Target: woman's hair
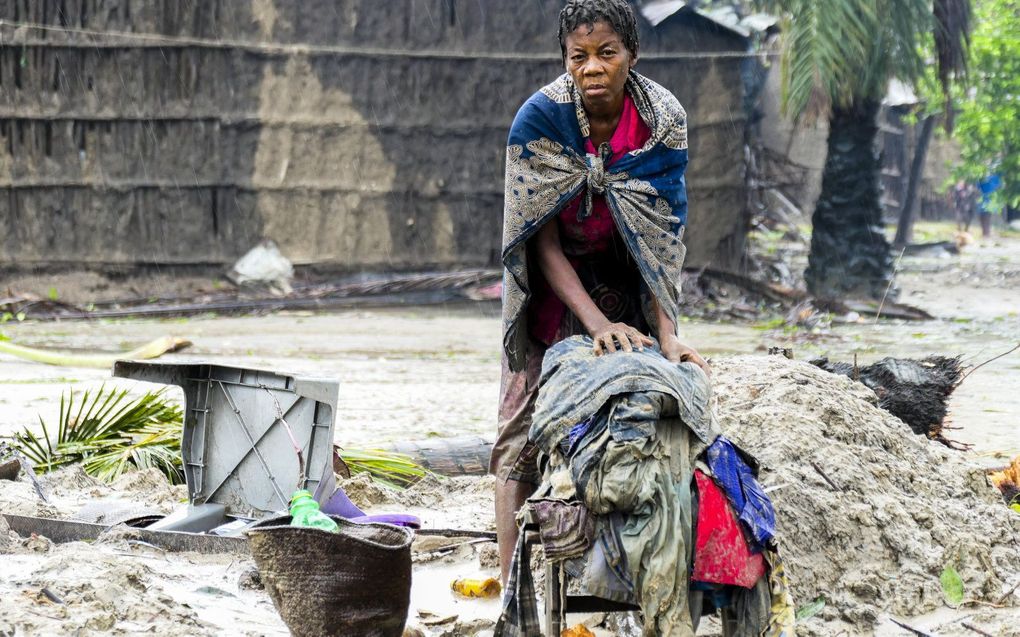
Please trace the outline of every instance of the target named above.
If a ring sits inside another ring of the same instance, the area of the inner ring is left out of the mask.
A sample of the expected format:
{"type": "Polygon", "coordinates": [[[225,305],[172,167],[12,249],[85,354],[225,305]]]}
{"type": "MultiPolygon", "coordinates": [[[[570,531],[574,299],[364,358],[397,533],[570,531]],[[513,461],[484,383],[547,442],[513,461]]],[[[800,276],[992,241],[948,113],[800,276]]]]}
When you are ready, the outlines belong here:
{"type": "Polygon", "coordinates": [[[566,36],[582,25],[593,27],[596,21],[606,21],[621,38],[624,44],[634,57],[638,55],[639,39],[635,16],[628,0],[568,0],[560,13],[558,36],[561,47],[561,55],[566,58],[566,36]]]}

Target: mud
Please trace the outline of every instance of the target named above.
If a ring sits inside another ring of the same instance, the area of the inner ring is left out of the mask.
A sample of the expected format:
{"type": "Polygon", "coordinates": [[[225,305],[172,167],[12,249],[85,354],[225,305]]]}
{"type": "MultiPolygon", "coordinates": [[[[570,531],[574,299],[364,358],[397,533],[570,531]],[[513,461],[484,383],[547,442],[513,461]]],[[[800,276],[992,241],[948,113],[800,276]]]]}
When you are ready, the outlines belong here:
{"type": "Polygon", "coordinates": [[[716,363],[714,378],[718,414],[725,433],[757,455],[764,462],[763,482],[778,511],[778,532],[798,604],[804,604],[823,596],[828,602],[817,621],[805,623],[805,634],[831,634],[848,623],[852,630],[870,630],[886,616],[909,617],[934,611],[945,604],[938,577],[946,566],[954,566],[964,579],[967,598],[996,604],[1020,578],[1020,517],[1003,506],[980,466],[934,442],[913,434],[904,423],[877,407],[877,397],[863,385],[805,364],[776,357],[737,357],[716,363]]]}
{"type": "MultiPolygon", "coordinates": [[[[816,330],[692,322],[680,325],[684,338],[712,359],[718,411],[724,428],[765,461],[764,481],[779,508],[781,534],[799,605],[825,596],[827,608],[800,627],[806,635],[907,635],[888,621],[893,617],[942,636],[973,635],[964,621],[995,635],[1018,634],[1020,593],[1003,596],[1020,579],[1018,518],[1004,507],[984,478],[983,467],[1001,465],[1020,452],[1015,428],[1020,396],[1006,388],[1020,386],[1020,357],[1004,357],[974,374],[951,396],[949,436],[975,445],[972,452],[954,452],[903,430],[906,426],[875,407],[870,390],[798,362],[818,356],[871,363],[885,356],[963,355],[971,365],[1012,347],[1020,333],[1020,288],[1013,273],[1020,267],[1020,239],[1006,239],[967,248],[960,259],[904,258],[898,280],[903,300],[921,305],[943,319],[928,323],[849,323],[816,330]],[[946,564],[953,564],[964,578],[968,602],[960,610],[945,607],[937,577],[946,564]],[[745,357],[773,345],[793,347],[798,363],[765,356],[745,357]],[[814,462],[837,487],[833,488],[810,463],[814,462]]],[[[499,378],[499,317],[495,306],[461,307],[364,311],[322,315],[291,313],[266,317],[60,324],[3,324],[0,331],[24,344],[87,351],[114,351],[170,333],[190,337],[195,347],[168,360],[196,359],[337,377],[342,381],[335,436],[341,446],[368,447],[391,440],[493,433],[499,378]]],[[[250,587],[251,560],[157,552],[119,537],[96,544],[53,545],[42,539],[12,537],[0,531],[0,574],[0,632],[16,625],[25,634],[65,634],[114,621],[112,634],[137,633],[137,606],[151,607],[152,626],[171,634],[181,625],[191,633],[287,634],[264,592],[250,587]],[[87,580],[99,591],[108,579],[122,598],[109,603],[76,590],[87,580]],[[38,598],[43,587],[66,600],[62,605],[38,598]],[[146,585],[142,592],[130,583],[132,574],[146,585]],[[159,594],[171,597],[176,607],[160,601],[159,594]]],[[[422,628],[428,637],[484,625],[498,614],[498,602],[455,599],[448,586],[454,578],[496,574],[492,544],[463,543],[453,548],[420,545],[416,557],[411,620],[458,618],[422,628]]],[[[357,503],[372,512],[411,512],[431,528],[493,529],[492,478],[429,480],[402,494],[360,480],[351,489],[357,503]]],[[[111,497],[172,509],[185,493],[150,476],[129,476],[114,488],[71,471],[45,480],[51,505],[41,504],[29,483],[0,481],[0,511],[32,515],[70,515],[91,499],[111,497]]],[[[0,357],[0,436],[37,423],[37,416],[54,419],[61,392],[110,381],[105,371],[51,368],[0,357]]],[[[708,621],[700,634],[717,634],[719,624],[708,621]]],[[[136,391],[153,386],[112,380],[136,391]]]]}

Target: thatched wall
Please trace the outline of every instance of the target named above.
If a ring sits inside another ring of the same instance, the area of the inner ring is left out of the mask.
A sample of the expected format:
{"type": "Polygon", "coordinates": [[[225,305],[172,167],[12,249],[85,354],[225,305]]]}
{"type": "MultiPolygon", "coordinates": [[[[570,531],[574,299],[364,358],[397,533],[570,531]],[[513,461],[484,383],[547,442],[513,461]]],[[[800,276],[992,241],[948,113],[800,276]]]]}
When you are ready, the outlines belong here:
{"type": "MultiPolygon", "coordinates": [[[[54,265],[222,264],[232,261],[263,237],[273,238],[294,261],[343,271],[483,266],[497,264],[500,240],[503,155],[507,130],[517,108],[534,90],[561,72],[554,32],[559,0],[192,0],[0,0],[0,19],[80,30],[73,33],[1,26],[0,36],[0,266],[54,265]],[[115,35],[124,32],[172,36],[172,40],[115,35]]],[[[731,257],[740,249],[745,215],[742,91],[738,58],[664,59],[657,53],[740,51],[744,42],[695,18],[676,18],[647,34],[642,71],[675,91],[690,113],[690,264],[731,257]]]]}

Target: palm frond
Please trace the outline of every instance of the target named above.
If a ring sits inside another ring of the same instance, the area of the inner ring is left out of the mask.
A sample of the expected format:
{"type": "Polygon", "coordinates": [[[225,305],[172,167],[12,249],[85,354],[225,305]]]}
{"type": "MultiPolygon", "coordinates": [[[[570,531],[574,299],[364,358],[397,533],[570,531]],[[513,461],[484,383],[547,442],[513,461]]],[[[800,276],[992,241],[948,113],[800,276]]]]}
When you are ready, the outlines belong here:
{"type": "Polygon", "coordinates": [[[937,62],[937,72],[945,104],[944,111],[946,115],[945,125],[947,132],[953,129],[953,116],[954,110],[951,105],[951,83],[955,76],[966,76],[969,56],[971,27],[973,20],[970,0],[934,0],[933,12],[935,25],[934,32],[934,44],[937,62]]]}
{"type": "Polygon", "coordinates": [[[756,6],[783,17],[782,96],[784,112],[795,119],[816,117],[825,113],[831,105],[847,106],[860,99],[878,100],[883,96],[892,76],[911,83],[924,75],[927,62],[924,50],[931,50],[933,36],[943,86],[947,87],[953,75],[965,69],[967,35],[970,25],[970,0],[765,0],[759,0],[756,6]]]}
{"type": "Polygon", "coordinates": [[[42,435],[38,436],[27,428],[14,435],[17,446],[36,466],[38,472],[45,473],[74,463],[82,463],[87,473],[107,482],[132,469],[156,468],[174,482],[181,482],[180,442],[183,414],[181,408],[165,397],[163,391],[151,392],[133,399],[127,391],[103,387],[76,395],[72,391],[62,395],[55,438],[51,438],[50,429],[40,415],[42,435]]]}
{"type": "MultiPolygon", "coordinates": [[[[127,390],[102,387],[77,394],[69,391],[61,396],[56,436],[51,438],[51,429],[43,418],[39,417],[42,434],[38,435],[28,428],[14,435],[16,445],[26,457],[34,463],[39,473],[47,473],[68,465],[81,463],[87,473],[103,481],[111,481],[130,470],[156,468],[176,484],[183,481],[181,462],[181,441],[183,413],[180,407],[165,396],[163,391],[151,392],[133,399],[127,390]]],[[[384,485],[402,489],[429,473],[406,455],[387,451],[347,449],[341,451],[341,456],[353,473],[367,472],[384,485]]]]}
{"type": "Polygon", "coordinates": [[[389,451],[373,449],[364,450],[354,449],[340,449],[340,456],[353,474],[368,473],[375,479],[385,485],[397,488],[403,488],[408,486],[428,474],[428,471],[418,464],[408,455],[389,451]]]}

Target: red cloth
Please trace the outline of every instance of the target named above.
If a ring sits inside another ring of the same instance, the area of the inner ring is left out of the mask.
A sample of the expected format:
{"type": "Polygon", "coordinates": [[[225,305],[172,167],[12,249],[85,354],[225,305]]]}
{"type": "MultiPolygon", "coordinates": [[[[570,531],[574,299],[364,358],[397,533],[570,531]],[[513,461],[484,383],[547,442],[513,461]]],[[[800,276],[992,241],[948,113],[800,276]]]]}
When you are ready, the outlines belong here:
{"type": "MultiPolygon", "coordinates": [[[[617,232],[612,215],[604,196],[597,195],[593,197],[593,213],[579,222],[577,215],[585,197],[583,193],[570,202],[558,216],[560,239],[564,253],[576,270],[582,258],[596,257],[613,253],[616,247],[617,232]]],[[[551,289],[536,267],[531,282],[533,295],[529,310],[529,322],[531,335],[546,345],[551,345],[555,340],[567,308],[551,289]]],[[[627,153],[643,147],[652,134],[641,117],[630,95],[625,94],[622,114],[609,143],[612,153],[609,166],[627,153]]],[[[586,152],[597,155],[597,151],[590,138],[585,140],[586,152]]]]}
{"type": "Polygon", "coordinates": [[[725,495],[712,479],[699,470],[694,470],[699,497],[693,573],[693,581],[740,586],[750,589],[765,573],[763,555],[751,553],[736,516],[725,495]]]}

